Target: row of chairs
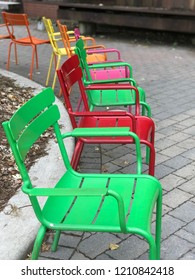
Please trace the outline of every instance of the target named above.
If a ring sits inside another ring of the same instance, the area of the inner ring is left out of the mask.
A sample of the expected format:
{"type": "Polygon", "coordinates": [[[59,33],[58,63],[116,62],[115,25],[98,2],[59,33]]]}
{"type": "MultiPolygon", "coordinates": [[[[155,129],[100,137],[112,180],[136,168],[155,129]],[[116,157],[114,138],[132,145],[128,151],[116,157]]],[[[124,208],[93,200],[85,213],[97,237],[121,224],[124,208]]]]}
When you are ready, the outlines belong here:
{"type": "MultiPolygon", "coordinates": [[[[73,40],[75,44],[68,58],[59,66],[58,62],[54,64],[66,107],[73,127],[72,132],[62,133],[59,126],[60,112],[55,102],[55,96],[52,88],[47,88],[31,99],[19,109],[15,113],[9,121],[2,123],[23,180],[22,191],[28,195],[35,213],[41,225],[36,238],[32,254],[32,259],[38,258],[41,247],[46,231],[50,229],[55,231],[52,250],[56,251],[61,231],[115,232],[114,233],[136,234],[144,238],[149,243],[149,259],[160,259],[161,220],[162,204],[162,188],[158,180],[154,177],[155,163],[154,135],[155,129],[154,123],[151,117],[150,107],[146,102],[146,98],[144,90],[138,86],[132,76],[132,68],[129,64],[122,61],[117,50],[107,49],[103,46],[87,48],[84,37],[76,30],[73,40]],[[29,150],[34,143],[51,125],[53,128],[66,170],[54,188],[44,188],[34,185],[25,166],[25,159],[29,150]],[[136,172],[127,174],[88,174],[77,171],[84,144],[115,144],[117,143],[135,145],[136,163],[136,172]],[[142,162],[141,143],[147,146],[147,161],[149,165],[149,174],[144,174],[142,170],[142,162]],[[68,137],[76,138],[73,155],[70,162],[64,143],[68,137]],[[154,209],[156,215],[155,238],[152,233],[151,228],[154,209]],[[118,53],[117,59],[108,60],[106,51],[118,53]],[[77,102],[76,109],[71,100],[71,94],[76,94],[77,102]],[[43,207],[38,199],[43,196],[47,198],[43,207]]],[[[61,41],[65,27],[58,20],[59,32],[53,32],[61,41]]],[[[56,60],[56,54],[53,47],[50,63],[56,60]]],[[[72,33],[68,33],[70,39],[72,33]]],[[[47,74],[50,75],[50,67],[47,74]]]]}

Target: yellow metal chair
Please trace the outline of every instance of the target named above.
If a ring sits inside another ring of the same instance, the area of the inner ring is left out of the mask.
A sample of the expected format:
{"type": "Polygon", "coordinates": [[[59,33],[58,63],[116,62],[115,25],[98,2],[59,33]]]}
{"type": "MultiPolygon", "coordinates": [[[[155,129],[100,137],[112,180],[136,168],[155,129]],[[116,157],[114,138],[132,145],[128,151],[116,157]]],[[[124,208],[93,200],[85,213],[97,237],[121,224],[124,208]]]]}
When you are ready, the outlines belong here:
{"type": "Polygon", "coordinates": [[[59,67],[60,65],[61,57],[66,56],[68,56],[67,49],[63,44],[60,32],[55,32],[51,19],[45,18],[47,17],[42,17],[50,42],[52,47],[52,52],[50,60],[49,68],[48,70],[46,82],[46,86],[48,86],[51,74],[52,66],[52,65],[54,61],[55,71],[52,85],[52,89],[56,88],[55,87],[56,81],[57,76],[56,71],[59,67]],[[61,42],[62,44],[62,45],[60,44],[61,42]],[[57,57],[57,62],[56,60],[57,57]]]}

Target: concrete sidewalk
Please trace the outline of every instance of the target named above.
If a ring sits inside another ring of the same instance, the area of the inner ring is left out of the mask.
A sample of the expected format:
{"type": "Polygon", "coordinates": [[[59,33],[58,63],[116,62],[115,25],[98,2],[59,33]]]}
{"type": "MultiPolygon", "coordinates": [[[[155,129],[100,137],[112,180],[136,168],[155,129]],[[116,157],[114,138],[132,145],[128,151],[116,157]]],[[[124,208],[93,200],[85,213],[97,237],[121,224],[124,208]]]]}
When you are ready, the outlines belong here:
{"type": "MultiPolygon", "coordinates": [[[[126,37],[118,39],[111,36],[97,36],[96,41],[100,44],[120,50],[123,59],[133,65],[134,77],[141,87],[145,89],[148,102],[152,109],[152,115],[156,125],[156,176],[160,181],[163,187],[163,206],[161,259],[165,260],[170,259],[176,260],[181,259],[195,259],[195,108],[195,51],[190,47],[167,45],[139,44],[126,37]]],[[[54,254],[46,250],[41,253],[40,259],[111,259],[148,259],[147,245],[140,237],[119,234],[99,233],[62,233],[58,249],[54,254]],[[118,250],[109,250],[109,243],[119,244],[118,250]]],[[[118,145],[108,147],[103,145],[96,147],[87,147],[80,165],[81,171],[90,172],[108,171],[113,172],[128,172],[129,166],[129,159],[127,153],[127,147],[118,145]]],[[[34,80],[44,86],[48,68],[51,51],[50,46],[40,46],[38,50],[39,54],[39,70],[34,73],[34,80]]],[[[31,54],[29,48],[20,48],[18,53],[19,59],[19,66],[12,61],[10,70],[24,77],[28,77],[31,54]]],[[[0,69],[6,69],[7,51],[9,40],[0,41],[1,54],[0,63],[0,69]]],[[[34,35],[47,38],[46,32],[37,31],[34,26],[34,35]]],[[[53,235],[49,235],[45,245],[50,244],[53,235]]],[[[56,94],[59,90],[59,86],[56,86],[56,94]]]]}

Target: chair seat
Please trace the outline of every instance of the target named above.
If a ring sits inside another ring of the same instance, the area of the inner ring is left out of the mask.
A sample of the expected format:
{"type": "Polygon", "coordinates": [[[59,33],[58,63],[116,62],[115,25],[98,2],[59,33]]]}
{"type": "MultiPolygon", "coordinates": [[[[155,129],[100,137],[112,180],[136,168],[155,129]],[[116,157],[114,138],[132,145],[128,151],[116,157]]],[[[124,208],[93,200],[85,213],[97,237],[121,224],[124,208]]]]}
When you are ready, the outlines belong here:
{"type": "Polygon", "coordinates": [[[32,42],[29,37],[20,38],[19,40],[15,40],[17,44],[18,43],[27,44],[31,45],[29,44],[39,45],[43,44],[50,43],[50,41],[46,39],[47,40],[41,39],[40,39],[36,37],[31,36],[32,42]]]}
{"type": "MultiPolygon", "coordinates": [[[[90,63],[88,64],[93,63],[104,62],[106,61],[105,56],[104,54],[88,54],[86,60],[87,58],[87,63],[90,63]]],[[[70,52],[73,54],[71,55],[75,54],[75,46],[70,48],[70,52]]]]}
{"type": "MultiPolygon", "coordinates": [[[[133,104],[135,104],[135,93],[134,91],[126,90],[122,90],[118,89],[120,90],[100,90],[86,91],[88,95],[90,103],[94,106],[118,106],[122,105],[123,106],[133,104]]],[[[145,99],[145,97],[142,90],[141,92],[139,89],[139,95],[140,101],[144,101],[145,99]]]]}
{"type": "Polygon", "coordinates": [[[0,35],[0,40],[3,39],[9,39],[10,37],[10,35],[0,35]]]}
{"type": "MultiPolygon", "coordinates": [[[[123,199],[126,219],[127,232],[134,232],[134,229],[138,227],[150,233],[150,226],[153,208],[159,193],[159,184],[156,179],[148,175],[132,175],[116,174],[110,175],[100,174],[88,176],[76,176],[67,172],[61,179],[56,186],[56,188],[93,188],[91,189],[102,188],[116,192],[123,199]]],[[[44,207],[43,214],[44,218],[50,220],[51,228],[55,228],[55,224],[62,223],[64,230],[75,230],[98,231],[100,230],[114,232],[121,232],[117,201],[113,196],[99,196],[93,197],[89,196],[83,197],[63,196],[65,197],[49,197],[44,207]]]]}
{"type": "Polygon", "coordinates": [[[97,62],[101,62],[106,61],[105,56],[104,54],[88,54],[87,57],[87,63],[97,62]]]}
{"type": "MultiPolygon", "coordinates": [[[[116,116],[110,117],[107,116],[106,118],[102,116],[96,117],[98,116],[94,116],[92,117],[82,117],[79,121],[79,127],[87,128],[100,127],[98,128],[109,127],[130,127],[130,130],[132,130],[132,119],[129,117],[121,117],[121,116],[117,118],[116,116]]],[[[82,139],[84,142],[95,143],[114,143],[112,142],[119,143],[127,143],[127,140],[129,141],[128,143],[133,143],[133,139],[130,137],[100,137],[102,138],[96,137],[92,137],[88,138],[82,139]]]]}
{"type": "Polygon", "coordinates": [[[93,81],[98,80],[102,80],[117,79],[129,77],[129,74],[127,74],[127,70],[123,68],[117,67],[119,68],[108,69],[100,70],[96,69],[90,70],[91,77],[93,81]]]}
{"type": "MultiPolygon", "coordinates": [[[[92,117],[84,117],[80,118],[78,127],[90,128],[95,127],[103,128],[101,127],[129,127],[130,131],[134,131],[132,119],[131,118],[127,116],[123,117],[115,117],[117,116],[110,117],[98,116],[94,116],[92,117]]],[[[144,140],[148,141],[150,137],[152,130],[154,130],[154,126],[153,122],[150,118],[142,116],[137,116],[136,119],[136,133],[142,142],[142,140],[144,140]]],[[[125,144],[128,138],[130,140],[129,144],[133,142],[133,139],[130,137],[102,137],[101,139],[99,138],[92,138],[88,139],[88,142],[95,143],[104,141],[102,142],[112,143],[115,138],[116,143],[117,142],[121,143],[124,142],[125,144]]]]}

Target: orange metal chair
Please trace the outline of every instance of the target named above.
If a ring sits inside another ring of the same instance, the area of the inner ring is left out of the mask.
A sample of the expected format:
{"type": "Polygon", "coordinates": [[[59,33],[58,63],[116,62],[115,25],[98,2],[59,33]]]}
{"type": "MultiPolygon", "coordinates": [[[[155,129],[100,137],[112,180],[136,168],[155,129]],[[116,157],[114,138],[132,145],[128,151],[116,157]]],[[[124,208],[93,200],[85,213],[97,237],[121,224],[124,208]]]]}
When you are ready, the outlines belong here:
{"type": "Polygon", "coordinates": [[[73,31],[68,31],[68,29],[66,25],[61,24],[59,20],[57,20],[57,24],[61,34],[62,40],[67,51],[68,55],[68,57],[71,57],[74,53],[75,55],[75,46],[77,39],[78,36],[83,40],[85,45],[85,49],[90,50],[98,49],[102,51],[101,53],[92,53],[87,55],[87,61],[88,63],[97,62],[103,62],[107,61],[107,55],[106,51],[104,52],[106,49],[105,46],[101,45],[97,45],[95,39],[92,37],[87,37],[80,35],[75,35],[75,32],[73,31]]]}
{"type": "MultiPolygon", "coordinates": [[[[6,24],[7,28],[11,41],[9,45],[8,55],[7,66],[7,70],[9,70],[10,64],[11,49],[12,45],[30,46],[32,49],[32,56],[30,70],[30,79],[32,79],[33,70],[34,66],[34,60],[36,56],[36,68],[38,68],[38,59],[37,46],[40,45],[50,43],[49,40],[42,39],[32,36],[30,31],[28,17],[26,14],[18,14],[12,13],[2,12],[3,20],[4,18],[4,23],[6,24]],[[26,34],[26,37],[18,37],[17,26],[24,26],[25,28],[23,34],[26,34]]],[[[18,59],[16,54],[16,64],[18,64],[18,59]]]]}
{"type": "MultiPolygon", "coordinates": [[[[0,34],[0,40],[9,39],[11,39],[11,35],[10,37],[9,33],[7,33],[6,34],[7,30],[6,24],[0,24],[0,28],[6,29],[6,31],[5,33],[5,30],[3,30],[3,34],[0,34]]],[[[14,44],[15,58],[15,62],[17,59],[17,53],[16,44],[14,44]]]]}

